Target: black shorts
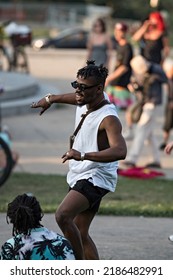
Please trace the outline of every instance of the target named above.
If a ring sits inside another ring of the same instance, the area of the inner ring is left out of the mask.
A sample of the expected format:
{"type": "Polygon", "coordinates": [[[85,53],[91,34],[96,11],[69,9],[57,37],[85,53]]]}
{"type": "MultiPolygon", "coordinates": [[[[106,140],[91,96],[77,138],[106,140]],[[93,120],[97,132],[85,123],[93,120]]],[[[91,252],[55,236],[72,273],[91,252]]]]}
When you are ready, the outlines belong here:
{"type": "Polygon", "coordinates": [[[93,183],[86,179],[82,179],[78,181],[77,181],[73,188],[69,188],[69,190],[74,190],[79,192],[85,196],[88,199],[89,203],[89,207],[88,209],[92,210],[95,212],[99,211],[98,210],[102,199],[109,191],[100,187],[96,186],[93,185],[93,183]]]}

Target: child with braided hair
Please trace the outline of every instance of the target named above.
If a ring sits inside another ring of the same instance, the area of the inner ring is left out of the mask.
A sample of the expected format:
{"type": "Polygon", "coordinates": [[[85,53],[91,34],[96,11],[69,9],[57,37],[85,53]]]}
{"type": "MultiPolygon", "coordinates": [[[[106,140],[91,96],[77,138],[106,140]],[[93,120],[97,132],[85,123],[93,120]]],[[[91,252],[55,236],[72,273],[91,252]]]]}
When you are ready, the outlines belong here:
{"type": "Polygon", "coordinates": [[[41,222],[43,215],[40,205],[38,201],[35,196],[28,195],[24,193],[24,194],[17,196],[13,201],[8,204],[7,215],[7,222],[13,224],[12,233],[13,237],[5,242],[2,246],[1,249],[0,259],[3,260],[73,260],[75,259],[73,251],[69,241],[62,236],[44,227],[41,222]]]}

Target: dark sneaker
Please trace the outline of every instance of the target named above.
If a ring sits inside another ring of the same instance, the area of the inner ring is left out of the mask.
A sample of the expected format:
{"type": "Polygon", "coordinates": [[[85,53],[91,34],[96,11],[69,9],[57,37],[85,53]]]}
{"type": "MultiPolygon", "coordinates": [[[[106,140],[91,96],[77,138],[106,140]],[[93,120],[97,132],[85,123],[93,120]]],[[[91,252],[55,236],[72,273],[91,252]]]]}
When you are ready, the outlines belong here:
{"type": "Polygon", "coordinates": [[[161,168],[161,167],[160,163],[155,162],[151,162],[153,163],[150,163],[144,166],[147,168],[161,168]]]}
{"type": "Polygon", "coordinates": [[[164,150],[166,146],[166,143],[162,143],[159,147],[160,150],[164,150]]]}
{"type": "Polygon", "coordinates": [[[131,168],[129,167],[133,168],[136,167],[135,163],[130,161],[125,161],[124,160],[123,165],[126,165],[124,166],[131,168]]]}

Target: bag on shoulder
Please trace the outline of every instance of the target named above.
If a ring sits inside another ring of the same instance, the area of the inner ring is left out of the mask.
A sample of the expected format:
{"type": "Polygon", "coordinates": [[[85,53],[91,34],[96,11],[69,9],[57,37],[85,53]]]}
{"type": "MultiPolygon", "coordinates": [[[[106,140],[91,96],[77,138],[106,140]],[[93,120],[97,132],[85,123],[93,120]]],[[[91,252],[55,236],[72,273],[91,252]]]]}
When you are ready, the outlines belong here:
{"type": "Polygon", "coordinates": [[[137,123],[139,120],[143,111],[143,102],[141,101],[137,101],[131,106],[130,110],[131,114],[131,119],[133,123],[137,123]]]}

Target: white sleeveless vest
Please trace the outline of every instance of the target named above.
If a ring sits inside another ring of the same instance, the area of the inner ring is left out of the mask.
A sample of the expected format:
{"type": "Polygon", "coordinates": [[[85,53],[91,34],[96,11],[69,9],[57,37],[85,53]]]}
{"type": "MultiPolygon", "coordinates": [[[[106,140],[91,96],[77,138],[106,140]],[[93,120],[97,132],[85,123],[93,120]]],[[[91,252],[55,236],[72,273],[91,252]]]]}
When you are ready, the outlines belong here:
{"type": "MultiPolygon", "coordinates": [[[[81,161],[71,160],[69,162],[69,171],[67,175],[67,182],[72,188],[78,180],[92,178],[93,184],[97,186],[108,190],[114,192],[116,187],[117,179],[117,175],[118,161],[105,163],[106,162],[95,162],[87,160],[81,161]]],[[[99,151],[98,148],[97,139],[98,129],[100,124],[105,117],[112,115],[118,117],[117,113],[116,108],[113,104],[108,104],[95,111],[91,112],[85,119],[83,123],[81,128],[76,136],[74,141],[73,148],[74,149],[80,152],[84,152],[86,153],[91,152],[95,152],[99,151]]],[[[86,105],[81,107],[77,107],[75,127],[77,126],[81,118],[82,113],[86,112],[86,105]]]]}

